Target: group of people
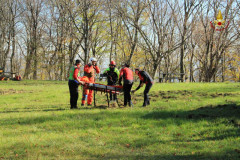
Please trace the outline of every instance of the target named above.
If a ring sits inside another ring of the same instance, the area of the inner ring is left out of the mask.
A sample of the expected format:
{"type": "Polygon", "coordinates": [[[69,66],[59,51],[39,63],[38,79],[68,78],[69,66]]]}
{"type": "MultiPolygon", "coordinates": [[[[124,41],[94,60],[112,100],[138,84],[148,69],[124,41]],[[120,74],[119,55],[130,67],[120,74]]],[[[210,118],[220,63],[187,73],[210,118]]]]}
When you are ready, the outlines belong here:
{"type": "MultiPolygon", "coordinates": [[[[144,92],[144,100],[143,107],[150,105],[150,101],[148,95],[149,92],[153,84],[153,80],[149,74],[145,71],[140,71],[140,70],[136,68],[135,70],[136,76],[137,74],[140,80],[139,86],[136,89],[131,91],[133,83],[134,80],[133,75],[133,71],[129,68],[129,64],[125,63],[120,71],[116,68],[116,64],[115,61],[111,61],[108,68],[102,73],[107,77],[107,81],[108,85],[114,86],[118,84],[121,85],[123,80],[124,103],[124,106],[133,106],[133,104],[131,98],[131,92],[133,93],[135,92],[141,87],[145,84],[146,84],[146,86],[144,92]]],[[[95,81],[95,73],[100,73],[100,69],[97,65],[97,59],[95,58],[90,58],[89,63],[84,66],[84,75],[82,78],[80,75],[80,69],[81,65],[80,60],[76,60],[76,61],[75,65],[71,67],[69,75],[69,82],[68,82],[70,94],[70,99],[71,109],[77,109],[77,103],[79,95],[78,91],[78,87],[79,85],[83,85],[82,101],[81,106],[84,106],[86,101],[88,106],[92,106],[93,96],[93,90],[90,90],[86,88],[84,84],[87,83],[94,83],[95,81]]],[[[115,94],[110,93],[110,100],[113,101],[117,99],[117,95],[115,94]]]]}

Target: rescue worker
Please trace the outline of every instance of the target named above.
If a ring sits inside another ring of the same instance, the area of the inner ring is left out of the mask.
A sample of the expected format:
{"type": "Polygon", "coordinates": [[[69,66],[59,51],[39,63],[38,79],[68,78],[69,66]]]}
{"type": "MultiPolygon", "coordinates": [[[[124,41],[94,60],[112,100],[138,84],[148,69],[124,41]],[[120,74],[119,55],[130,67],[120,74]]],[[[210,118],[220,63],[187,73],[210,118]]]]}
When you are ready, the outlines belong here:
{"type": "Polygon", "coordinates": [[[121,81],[122,81],[123,78],[123,83],[124,99],[124,106],[127,106],[128,103],[129,106],[133,106],[131,99],[131,95],[130,93],[133,83],[133,71],[129,68],[129,64],[127,64],[125,63],[120,71],[119,80],[119,84],[122,85],[121,81]]]}
{"type": "Polygon", "coordinates": [[[68,86],[69,84],[70,98],[70,105],[71,105],[70,109],[77,109],[77,102],[79,94],[78,93],[78,88],[79,84],[83,84],[82,85],[86,82],[81,81],[80,78],[81,78],[80,75],[80,67],[81,65],[80,60],[76,60],[75,65],[70,68],[69,77],[68,86]]]}
{"type": "Polygon", "coordinates": [[[149,74],[145,71],[140,71],[139,69],[135,69],[136,76],[137,75],[138,75],[140,80],[140,84],[139,85],[136,89],[132,91],[133,93],[137,91],[138,89],[144,85],[145,82],[146,86],[144,92],[144,100],[143,107],[148,106],[146,105],[150,105],[150,102],[148,94],[153,84],[153,80],[149,74]]]}
{"type": "MultiPolygon", "coordinates": [[[[108,67],[103,73],[104,76],[107,76],[108,84],[109,85],[116,85],[116,84],[118,81],[119,76],[120,72],[119,71],[116,67],[116,65],[115,61],[111,61],[109,65],[109,69],[108,67]]],[[[112,94],[110,91],[110,101],[115,100],[113,101],[117,100],[117,96],[116,94],[112,94]]]]}
{"type": "MultiPolygon", "coordinates": [[[[84,76],[88,77],[89,81],[89,83],[94,83],[95,81],[95,71],[97,74],[100,73],[100,70],[98,66],[97,65],[97,59],[93,57],[91,59],[90,57],[89,64],[85,65],[84,68],[84,76]]],[[[87,92],[85,88],[83,91],[82,102],[82,106],[84,106],[86,99],[87,101],[88,106],[92,105],[93,97],[93,90],[89,90],[88,94],[86,94],[87,92]]]]}

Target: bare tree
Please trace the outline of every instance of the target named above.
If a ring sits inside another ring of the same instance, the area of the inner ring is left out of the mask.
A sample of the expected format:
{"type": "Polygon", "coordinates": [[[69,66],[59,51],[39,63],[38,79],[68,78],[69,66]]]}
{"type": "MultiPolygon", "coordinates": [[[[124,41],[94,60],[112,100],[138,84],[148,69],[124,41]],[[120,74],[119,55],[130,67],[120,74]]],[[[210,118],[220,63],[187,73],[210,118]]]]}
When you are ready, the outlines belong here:
{"type": "Polygon", "coordinates": [[[43,5],[43,0],[24,0],[22,6],[24,10],[24,16],[23,23],[25,27],[26,31],[27,52],[26,61],[26,66],[24,76],[24,78],[29,78],[30,73],[32,72],[33,74],[33,79],[37,79],[38,65],[38,51],[40,39],[40,35],[41,31],[39,31],[40,23],[40,15],[43,5]]]}
{"type": "Polygon", "coordinates": [[[116,8],[118,11],[119,16],[122,18],[122,21],[125,33],[123,37],[124,39],[126,35],[126,37],[129,48],[127,52],[129,52],[129,56],[127,57],[125,57],[125,61],[129,63],[130,64],[134,53],[137,46],[139,35],[138,37],[139,33],[138,27],[140,26],[140,19],[142,15],[143,11],[146,7],[146,5],[144,1],[138,0],[135,0],[131,1],[120,1],[116,7],[116,8]]]}
{"type": "Polygon", "coordinates": [[[9,24],[10,21],[9,8],[7,4],[8,1],[6,0],[1,0],[0,13],[1,13],[0,16],[0,67],[3,67],[3,69],[6,65],[7,56],[8,56],[10,50],[11,40],[11,34],[9,24]]]}
{"type": "Polygon", "coordinates": [[[142,45],[147,52],[151,55],[152,65],[151,75],[154,77],[158,68],[160,65],[163,59],[167,57],[180,46],[180,44],[177,39],[175,29],[175,24],[172,18],[172,14],[171,9],[169,13],[169,8],[167,3],[165,1],[161,1],[151,0],[152,1],[148,1],[148,4],[146,14],[149,18],[148,27],[141,27],[141,29],[138,25],[138,30],[139,30],[142,38],[143,38],[146,45],[142,45]],[[172,40],[170,44],[168,40],[172,40]]]}

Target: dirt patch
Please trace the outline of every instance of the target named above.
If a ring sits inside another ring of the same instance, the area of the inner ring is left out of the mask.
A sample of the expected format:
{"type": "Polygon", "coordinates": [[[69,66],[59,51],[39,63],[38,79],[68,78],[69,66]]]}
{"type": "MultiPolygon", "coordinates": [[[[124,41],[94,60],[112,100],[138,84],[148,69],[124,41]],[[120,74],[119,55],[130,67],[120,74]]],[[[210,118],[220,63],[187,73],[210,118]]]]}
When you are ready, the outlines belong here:
{"type": "Polygon", "coordinates": [[[93,108],[104,109],[108,108],[108,106],[106,105],[97,105],[93,108]]]}
{"type": "Polygon", "coordinates": [[[184,96],[184,97],[188,96],[192,96],[193,91],[192,93],[192,91],[182,90],[177,90],[175,91],[160,91],[154,94],[150,95],[150,96],[155,98],[170,99],[175,99],[180,98],[184,96]]]}
{"type": "Polygon", "coordinates": [[[154,98],[150,98],[149,97],[150,101],[154,101],[155,102],[159,100],[154,98]]]}
{"type": "Polygon", "coordinates": [[[117,102],[110,102],[109,107],[110,108],[117,108],[118,106],[117,102]]]}
{"type": "Polygon", "coordinates": [[[211,98],[212,96],[213,98],[223,96],[221,97],[230,96],[234,96],[239,94],[235,93],[213,93],[215,94],[210,94],[211,98]]]}
{"type": "Polygon", "coordinates": [[[162,96],[163,99],[177,99],[177,97],[176,96],[166,95],[167,96],[162,96]]]}
{"type": "Polygon", "coordinates": [[[217,93],[219,92],[209,94],[205,93],[198,92],[197,95],[203,97],[210,97],[215,98],[219,97],[232,96],[236,96],[240,94],[238,93],[217,93]]]}
{"type": "Polygon", "coordinates": [[[0,95],[14,94],[23,93],[27,93],[25,92],[31,93],[34,91],[30,91],[20,90],[10,89],[6,90],[0,89],[0,95]]]}

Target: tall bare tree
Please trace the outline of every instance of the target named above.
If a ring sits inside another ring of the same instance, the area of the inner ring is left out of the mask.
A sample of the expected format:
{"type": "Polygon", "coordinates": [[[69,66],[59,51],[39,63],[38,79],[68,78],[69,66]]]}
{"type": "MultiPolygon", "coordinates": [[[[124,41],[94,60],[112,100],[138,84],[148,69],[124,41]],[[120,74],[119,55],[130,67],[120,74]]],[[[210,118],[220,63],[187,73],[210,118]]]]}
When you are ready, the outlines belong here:
{"type": "Polygon", "coordinates": [[[118,13],[122,19],[123,27],[125,33],[123,37],[124,39],[126,35],[126,37],[129,48],[127,51],[129,53],[129,57],[125,57],[125,61],[129,63],[130,64],[134,53],[138,43],[139,33],[138,27],[140,26],[140,20],[143,12],[146,7],[146,3],[144,1],[140,0],[133,0],[131,1],[119,1],[118,6],[117,4],[116,8],[118,11],[118,13]]]}
{"type": "Polygon", "coordinates": [[[43,0],[24,0],[22,6],[24,10],[24,18],[23,23],[25,27],[26,31],[27,52],[26,61],[26,66],[24,76],[24,78],[29,78],[30,73],[33,73],[33,79],[37,79],[38,65],[38,51],[40,40],[40,35],[41,31],[39,31],[40,25],[41,25],[40,20],[40,14],[42,10],[43,4],[43,0]]]}
{"type": "Polygon", "coordinates": [[[175,26],[176,25],[171,17],[172,13],[167,4],[166,1],[161,1],[151,0],[146,4],[148,4],[146,13],[144,13],[148,16],[149,22],[148,20],[147,25],[149,27],[139,27],[138,25],[138,30],[139,30],[142,38],[143,38],[146,45],[141,45],[151,56],[151,60],[152,66],[151,75],[154,77],[158,68],[162,62],[163,58],[165,58],[174,51],[178,48],[179,48],[180,44],[177,39],[176,35],[175,26]],[[170,38],[172,40],[170,44],[169,42],[170,38]]]}

